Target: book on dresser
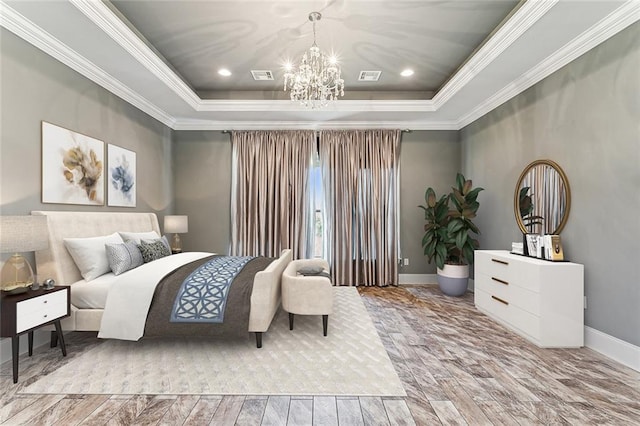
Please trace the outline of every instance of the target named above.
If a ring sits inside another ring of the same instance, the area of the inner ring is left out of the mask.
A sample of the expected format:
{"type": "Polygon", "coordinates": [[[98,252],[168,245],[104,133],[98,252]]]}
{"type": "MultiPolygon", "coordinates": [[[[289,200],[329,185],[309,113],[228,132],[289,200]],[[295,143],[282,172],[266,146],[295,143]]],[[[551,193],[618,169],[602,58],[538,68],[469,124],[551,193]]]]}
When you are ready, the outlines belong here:
{"type": "Polygon", "coordinates": [[[584,267],[580,264],[568,262],[553,262],[512,254],[507,251],[491,250],[476,250],[474,272],[475,304],[478,309],[500,323],[541,347],[580,347],[584,345],[584,267]]]}

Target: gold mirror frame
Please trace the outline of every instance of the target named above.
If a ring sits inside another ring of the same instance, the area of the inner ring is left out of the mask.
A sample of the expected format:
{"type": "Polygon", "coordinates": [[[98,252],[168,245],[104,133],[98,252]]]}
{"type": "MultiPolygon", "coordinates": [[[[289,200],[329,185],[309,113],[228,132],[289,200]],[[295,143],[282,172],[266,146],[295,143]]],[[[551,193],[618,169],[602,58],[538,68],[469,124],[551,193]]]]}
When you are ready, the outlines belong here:
{"type": "Polygon", "coordinates": [[[520,192],[524,179],[530,171],[536,167],[541,165],[550,167],[558,173],[565,188],[566,197],[565,208],[559,223],[557,227],[549,234],[560,234],[568,219],[571,203],[571,192],[567,176],[558,164],[550,160],[536,160],[527,165],[520,175],[515,188],[514,199],[514,214],[516,218],[516,221],[522,233],[532,233],[527,228],[520,214],[520,192]]]}

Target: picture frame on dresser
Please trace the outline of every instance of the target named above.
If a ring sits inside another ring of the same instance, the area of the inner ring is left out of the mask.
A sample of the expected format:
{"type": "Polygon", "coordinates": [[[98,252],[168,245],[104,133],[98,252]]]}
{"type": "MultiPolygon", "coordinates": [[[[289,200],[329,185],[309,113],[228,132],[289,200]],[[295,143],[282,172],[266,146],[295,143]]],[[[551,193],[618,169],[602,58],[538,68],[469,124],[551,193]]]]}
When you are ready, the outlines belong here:
{"type": "Polygon", "coordinates": [[[535,257],[536,257],[538,241],[538,234],[525,234],[525,238],[526,246],[527,248],[525,252],[528,256],[535,257]]]}

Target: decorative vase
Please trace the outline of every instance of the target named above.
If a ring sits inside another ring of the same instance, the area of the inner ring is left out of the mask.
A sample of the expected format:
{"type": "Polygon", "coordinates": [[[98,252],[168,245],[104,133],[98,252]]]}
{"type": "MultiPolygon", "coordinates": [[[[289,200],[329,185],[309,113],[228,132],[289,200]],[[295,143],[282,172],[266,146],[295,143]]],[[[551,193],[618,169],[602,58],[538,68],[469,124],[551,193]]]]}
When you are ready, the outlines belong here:
{"type": "Polygon", "coordinates": [[[437,281],[442,292],[447,295],[456,297],[461,296],[466,292],[468,285],[469,269],[469,265],[457,265],[445,264],[443,269],[437,268],[437,281]]]}

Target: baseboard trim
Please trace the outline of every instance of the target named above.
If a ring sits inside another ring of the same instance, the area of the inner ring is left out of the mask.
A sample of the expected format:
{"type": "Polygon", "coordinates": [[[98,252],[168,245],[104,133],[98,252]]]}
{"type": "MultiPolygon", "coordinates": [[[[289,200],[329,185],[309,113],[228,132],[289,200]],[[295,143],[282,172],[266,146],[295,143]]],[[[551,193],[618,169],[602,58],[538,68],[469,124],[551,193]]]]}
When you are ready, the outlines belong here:
{"type": "Polygon", "coordinates": [[[437,278],[436,274],[399,274],[399,285],[432,285],[437,284],[437,278]]]}
{"type": "Polygon", "coordinates": [[[585,346],[598,352],[630,368],[640,372],[640,347],[634,345],[590,327],[585,326],[585,346]]]}
{"type": "MultiPolygon", "coordinates": [[[[399,285],[437,285],[437,274],[399,274],[399,285]]],[[[468,290],[472,292],[474,291],[474,280],[470,278],[468,286],[468,290]]]]}

